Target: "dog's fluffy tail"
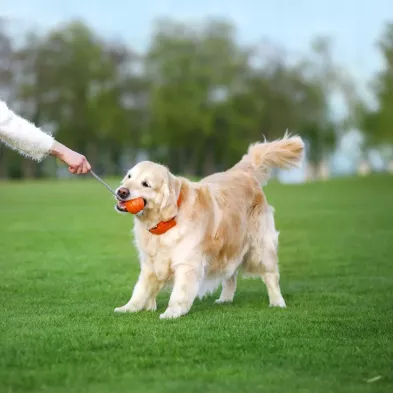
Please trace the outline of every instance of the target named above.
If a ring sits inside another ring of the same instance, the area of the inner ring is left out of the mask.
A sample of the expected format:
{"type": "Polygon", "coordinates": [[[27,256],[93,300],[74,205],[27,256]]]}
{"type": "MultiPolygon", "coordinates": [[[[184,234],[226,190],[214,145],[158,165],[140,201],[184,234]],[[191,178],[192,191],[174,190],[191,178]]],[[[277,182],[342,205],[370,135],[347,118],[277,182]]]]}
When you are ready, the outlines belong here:
{"type": "Polygon", "coordinates": [[[240,169],[253,172],[254,174],[262,184],[266,183],[270,176],[271,170],[273,168],[287,168],[299,166],[300,163],[303,157],[304,148],[304,144],[302,140],[299,136],[290,136],[287,132],[283,138],[272,142],[257,143],[250,146],[247,154],[242,159],[233,169],[240,169]]]}

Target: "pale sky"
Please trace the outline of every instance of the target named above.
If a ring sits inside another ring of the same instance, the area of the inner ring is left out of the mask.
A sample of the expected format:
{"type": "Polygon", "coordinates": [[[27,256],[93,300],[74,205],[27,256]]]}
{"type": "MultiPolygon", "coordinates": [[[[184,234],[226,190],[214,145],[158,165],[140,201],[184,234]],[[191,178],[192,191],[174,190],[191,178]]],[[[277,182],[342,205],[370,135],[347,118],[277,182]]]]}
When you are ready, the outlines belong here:
{"type": "Polygon", "coordinates": [[[152,22],[156,18],[164,16],[186,19],[198,19],[207,16],[216,16],[230,19],[236,24],[240,39],[245,42],[256,42],[265,37],[282,44],[291,51],[302,52],[307,50],[311,39],[316,35],[328,35],[333,37],[335,45],[335,55],[338,61],[350,70],[358,80],[364,83],[381,67],[381,60],[374,43],[380,35],[385,21],[393,21],[393,0],[387,0],[111,0],[67,0],[63,1],[45,0],[0,0],[0,15],[15,19],[20,27],[36,27],[42,29],[53,26],[60,22],[74,18],[82,18],[101,33],[127,41],[136,49],[143,49],[147,44],[152,22]]]}

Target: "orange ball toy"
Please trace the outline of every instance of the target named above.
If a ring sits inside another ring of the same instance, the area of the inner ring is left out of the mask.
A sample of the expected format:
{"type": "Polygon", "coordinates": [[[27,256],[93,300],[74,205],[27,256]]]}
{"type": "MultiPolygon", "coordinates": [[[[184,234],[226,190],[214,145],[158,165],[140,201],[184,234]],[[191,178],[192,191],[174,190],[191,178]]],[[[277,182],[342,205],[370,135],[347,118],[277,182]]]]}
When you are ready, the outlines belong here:
{"type": "Polygon", "coordinates": [[[124,202],[125,207],[128,212],[132,214],[136,214],[143,210],[144,206],[145,208],[145,203],[143,198],[139,197],[139,198],[134,199],[124,202]]]}

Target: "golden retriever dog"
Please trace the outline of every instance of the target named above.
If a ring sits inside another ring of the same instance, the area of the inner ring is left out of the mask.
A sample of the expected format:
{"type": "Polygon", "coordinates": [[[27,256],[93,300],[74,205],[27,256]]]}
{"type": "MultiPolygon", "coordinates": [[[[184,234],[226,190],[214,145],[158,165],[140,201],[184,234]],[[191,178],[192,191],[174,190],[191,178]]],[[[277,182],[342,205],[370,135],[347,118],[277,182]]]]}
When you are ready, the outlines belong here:
{"type": "Polygon", "coordinates": [[[286,136],[278,141],[252,144],[245,156],[233,167],[225,172],[213,174],[197,182],[175,176],[164,166],[148,161],[138,163],[126,175],[117,191],[119,201],[115,208],[120,212],[126,212],[124,201],[140,197],[144,199],[145,207],[135,218],[134,231],[135,240],[139,253],[141,271],[130,300],[124,306],[116,308],[115,312],[137,312],[143,310],[156,310],[156,296],[163,287],[170,285],[172,289],[167,310],[160,315],[161,319],[177,318],[188,313],[196,297],[201,297],[216,290],[222,283],[222,291],[217,303],[233,302],[238,272],[248,276],[261,277],[267,288],[270,306],[286,307],[280,288],[277,251],[278,245],[278,233],[275,228],[273,209],[268,203],[261,187],[268,180],[272,167],[285,168],[298,165],[302,159],[304,146],[302,139],[297,136],[286,136]]]}

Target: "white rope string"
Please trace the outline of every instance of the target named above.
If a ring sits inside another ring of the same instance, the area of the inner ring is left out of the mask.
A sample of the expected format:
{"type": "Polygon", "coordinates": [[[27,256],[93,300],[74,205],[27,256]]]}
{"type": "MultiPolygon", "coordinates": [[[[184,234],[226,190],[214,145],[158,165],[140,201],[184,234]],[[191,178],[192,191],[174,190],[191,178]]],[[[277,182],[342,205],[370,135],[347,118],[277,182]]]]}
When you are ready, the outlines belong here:
{"type": "Polygon", "coordinates": [[[105,182],[97,175],[91,170],[90,171],[91,175],[98,181],[108,189],[108,191],[116,197],[117,197],[115,191],[105,182]]]}

